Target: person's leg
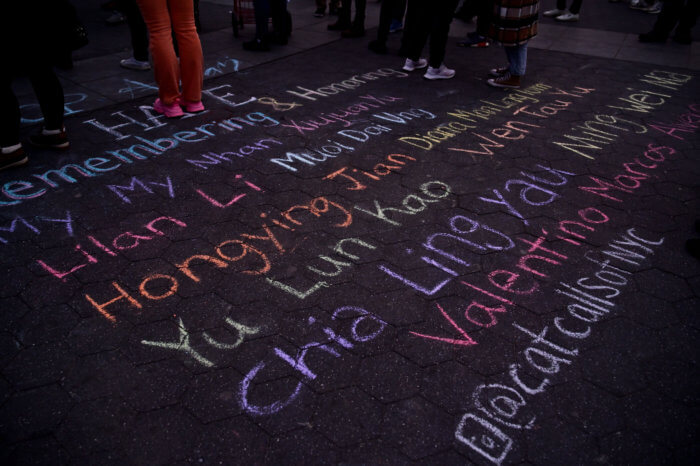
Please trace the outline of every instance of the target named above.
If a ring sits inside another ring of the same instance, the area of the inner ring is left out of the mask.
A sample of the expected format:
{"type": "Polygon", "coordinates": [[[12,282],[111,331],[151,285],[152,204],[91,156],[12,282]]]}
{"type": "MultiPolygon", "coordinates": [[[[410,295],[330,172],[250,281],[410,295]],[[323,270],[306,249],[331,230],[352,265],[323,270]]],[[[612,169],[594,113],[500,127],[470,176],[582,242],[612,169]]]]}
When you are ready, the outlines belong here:
{"type": "MultiPolygon", "coordinates": [[[[153,59],[154,75],[159,88],[159,98],[164,105],[172,105],[179,97],[179,67],[173,44],[170,14],[168,10],[168,0],[137,0],[144,20],[149,31],[151,55],[153,59]]],[[[187,3],[192,12],[192,4],[191,0],[187,3]]],[[[181,48],[184,44],[179,44],[181,48]]]]}
{"type": "Polygon", "coordinates": [[[286,45],[291,34],[291,17],[287,10],[287,0],[270,0],[270,14],[272,19],[273,31],[273,42],[280,45],[286,45]]]}
{"type": "Polygon", "coordinates": [[[7,69],[0,72],[0,145],[3,149],[15,146],[19,144],[20,113],[19,103],[11,86],[12,80],[8,73],[7,69]]]}
{"type": "Polygon", "coordinates": [[[693,0],[686,0],[685,6],[682,9],[679,22],[674,35],[674,40],[682,43],[689,44],[692,42],[691,30],[695,26],[700,10],[700,2],[693,0]]]}
{"type": "Polygon", "coordinates": [[[64,103],[64,95],[62,86],[49,62],[38,62],[27,68],[28,76],[38,100],[44,119],[42,131],[37,134],[30,136],[29,141],[33,146],[51,149],[65,150],[69,148],[69,142],[63,125],[64,103]]]}
{"type": "Polygon", "coordinates": [[[656,36],[665,40],[679,21],[683,12],[683,0],[665,0],[661,11],[653,27],[652,32],[656,36]]]}
{"type": "Polygon", "coordinates": [[[345,30],[351,26],[351,8],[352,0],[341,0],[340,7],[338,13],[338,18],[337,22],[328,26],[328,30],[345,30]]]}
{"type": "Polygon", "coordinates": [[[430,31],[430,49],[429,66],[433,68],[439,68],[444,61],[446,45],[450,26],[458,0],[442,0],[440,4],[434,6],[435,12],[432,19],[430,31]]]}
{"type": "Polygon", "coordinates": [[[559,10],[566,10],[566,0],[557,0],[556,4],[556,8],[559,10]]]}
{"type": "Polygon", "coordinates": [[[527,43],[516,46],[505,46],[504,48],[508,58],[510,74],[519,77],[525,75],[527,59],[527,43]]]}
{"type": "Polygon", "coordinates": [[[492,2],[489,0],[478,0],[477,13],[477,23],[476,32],[481,36],[486,37],[493,13],[492,2]]]}
{"type": "Polygon", "coordinates": [[[30,81],[35,93],[44,118],[44,129],[49,130],[63,130],[64,94],[62,86],[52,67],[48,64],[39,64],[28,69],[30,81]]]}
{"type": "Polygon", "coordinates": [[[180,55],[180,71],[182,83],[182,94],[185,102],[200,102],[203,79],[203,55],[199,36],[196,30],[192,0],[168,0],[173,28],[179,45],[180,55]]]}
{"type": "Polygon", "coordinates": [[[137,61],[148,62],[148,37],[147,28],[137,4],[135,0],[121,0],[120,7],[126,17],[130,35],[133,52],[133,56],[137,61]]]}
{"type": "Polygon", "coordinates": [[[403,22],[404,17],[406,10],[406,6],[407,0],[395,0],[392,4],[391,19],[398,21],[403,22]]]}
{"type": "Polygon", "coordinates": [[[352,24],[352,28],[357,31],[364,31],[365,24],[366,8],[366,0],[355,0],[355,16],[352,24]]]}
{"type": "Polygon", "coordinates": [[[266,40],[268,33],[268,22],[271,15],[271,5],[270,0],[253,0],[254,7],[254,11],[256,26],[256,30],[255,35],[257,40],[266,40]]]}
{"type": "Polygon", "coordinates": [[[2,170],[27,163],[28,159],[24,152],[22,145],[19,139],[20,116],[19,103],[11,87],[12,79],[5,69],[0,74],[0,165],[0,170],[2,170]]]}
{"type": "Polygon", "coordinates": [[[404,36],[408,33],[407,50],[407,57],[415,61],[419,60],[428,38],[434,12],[432,8],[428,5],[429,0],[409,0],[409,4],[406,25],[404,29],[404,36]]]}
{"type": "Polygon", "coordinates": [[[390,25],[393,17],[396,1],[397,0],[383,0],[380,9],[380,13],[377,34],[377,43],[386,44],[389,34],[390,25]]]}
{"type": "Polygon", "coordinates": [[[569,9],[569,11],[573,14],[578,14],[581,8],[582,2],[584,0],[574,0],[571,5],[569,9]]]}

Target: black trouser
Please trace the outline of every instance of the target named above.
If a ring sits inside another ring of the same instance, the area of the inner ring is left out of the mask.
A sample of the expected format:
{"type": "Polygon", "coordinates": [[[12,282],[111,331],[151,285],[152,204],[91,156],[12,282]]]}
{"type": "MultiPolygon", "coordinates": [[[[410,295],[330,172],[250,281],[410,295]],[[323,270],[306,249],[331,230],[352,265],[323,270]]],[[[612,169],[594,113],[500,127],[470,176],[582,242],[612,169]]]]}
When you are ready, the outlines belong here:
{"type": "MultiPolygon", "coordinates": [[[[572,13],[573,14],[578,14],[581,8],[582,2],[584,0],[573,0],[572,4],[568,11],[572,13]]],[[[557,0],[557,9],[562,10],[566,10],[566,0],[557,0]]]]}
{"type": "Polygon", "coordinates": [[[403,18],[406,7],[406,0],[383,0],[380,10],[380,14],[377,35],[377,40],[382,43],[386,43],[387,42],[392,20],[399,18],[403,18]]]}
{"type": "Polygon", "coordinates": [[[256,25],[256,38],[262,40],[268,36],[268,21],[272,17],[273,28],[275,32],[285,37],[289,35],[292,31],[287,31],[285,26],[287,11],[287,0],[253,0],[256,25]]]}
{"type": "MultiPolygon", "coordinates": [[[[43,128],[50,130],[60,129],[63,127],[64,95],[62,87],[51,65],[38,63],[32,65],[25,70],[30,80],[40,106],[44,119],[43,128]]],[[[13,78],[7,69],[1,73],[0,94],[0,146],[5,147],[11,146],[19,143],[19,131],[21,115],[18,101],[11,87],[13,78]]]]}
{"type": "Polygon", "coordinates": [[[437,68],[444,62],[446,44],[450,26],[458,0],[442,0],[438,2],[431,0],[409,0],[404,33],[407,56],[413,60],[418,60],[427,41],[430,36],[430,50],[429,63],[431,67],[437,68]]]}
{"type": "Polygon", "coordinates": [[[136,60],[143,61],[148,61],[148,48],[149,44],[146,25],[136,2],[136,0],[119,0],[118,4],[118,8],[126,17],[131,39],[131,43],[133,51],[133,55],[136,60]]]}
{"type": "Polygon", "coordinates": [[[477,33],[482,36],[486,36],[490,25],[493,14],[493,2],[490,0],[476,0],[477,4],[476,9],[476,13],[477,17],[476,22],[477,27],[476,30],[477,33]]]}
{"type": "Polygon", "coordinates": [[[696,22],[700,8],[700,2],[697,0],[665,0],[663,4],[662,10],[653,28],[653,32],[663,37],[667,37],[677,24],[676,34],[685,35],[690,35],[690,32],[696,22]]]}
{"type": "Polygon", "coordinates": [[[366,0],[355,0],[355,14],[354,21],[351,22],[351,10],[352,0],[342,0],[337,22],[350,26],[354,29],[363,30],[364,26],[366,11],[366,0]]]}

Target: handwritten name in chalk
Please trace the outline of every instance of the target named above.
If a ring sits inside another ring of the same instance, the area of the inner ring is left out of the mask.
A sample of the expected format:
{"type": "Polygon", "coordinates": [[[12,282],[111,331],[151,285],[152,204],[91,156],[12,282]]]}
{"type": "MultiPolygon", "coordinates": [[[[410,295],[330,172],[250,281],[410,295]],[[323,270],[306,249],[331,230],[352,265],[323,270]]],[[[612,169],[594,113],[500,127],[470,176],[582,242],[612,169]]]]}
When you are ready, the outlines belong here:
{"type": "MultiPolygon", "coordinates": [[[[145,195],[156,195],[160,196],[167,195],[167,197],[172,199],[176,197],[175,187],[170,176],[166,176],[164,182],[152,181],[145,178],[132,177],[129,181],[129,185],[107,185],[107,189],[114,193],[123,203],[132,204],[133,199],[142,197],[145,195]],[[127,196],[127,192],[132,193],[127,196]]],[[[202,189],[195,189],[196,192],[209,203],[217,207],[228,207],[246,196],[246,193],[240,193],[238,185],[244,185],[246,189],[261,192],[262,188],[248,180],[244,180],[242,175],[236,174],[233,178],[235,185],[234,189],[236,193],[231,200],[224,204],[214,200],[212,196],[207,195],[202,189]]],[[[192,187],[188,186],[188,190],[192,187]]]]}
{"type": "MultiPolygon", "coordinates": [[[[485,121],[490,120],[492,116],[496,115],[506,110],[520,105],[524,102],[531,102],[523,108],[529,108],[531,104],[539,103],[541,99],[533,97],[553,88],[545,84],[539,83],[517,92],[514,92],[505,97],[498,103],[485,100],[481,100],[485,105],[472,110],[457,109],[447,113],[449,116],[474,123],[478,120],[485,121]]],[[[568,91],[562,89],[556,88],[546,95],[563,96],[569,98],[580,98],[596,90],[577,86],[568,91]]],[[[546,104],[540,112],[546,114],[557,109],[551,109],[546,104]]]]}
{"type": "Polygon", "coordinates": [[[398,138],[398,141],[428,151],[445,141],[454,137],[470,129],[477,128],[473,125],[469,125],[456,121],[448,121],[439,125],[424,133],[411,136],[405,136],[398,138]]]}
{"type": "Polygon", "coordinates": [[[284,123],[279,126],[292,129],[302,135],[316,130],[324,126],[340,123],[344,127],[349,127],[358,122],[350,118],[372,110],[378,108],[385,106],[389,103],[395,102],[403,100],[404,98],[388,96],[379,97],[368,94],[369,95],[359,96],[359,101],[347,107],[330,112],[321,113],[317,116],[311,119],[299,121],[293,120],[288,120],[288,123],[284,123]]]}
{"type": "Polygon", "coordinates": [[[388,68],[380,68],[380,69],[360,75],[355,75],[348,79],[339,82],[333,83],[314,89],[309,89],[298,85],[295,90],[287,90],[286,92],[295,96],[314,101],[320,98],[324,98],[358,88],[369,81],[373,81],[378,79],[392,77],[403,78],[409,75],[401,71],[388,68]]]}
{"type": "Polygon", "coordinates": [[[416,119],[423,118],[430,120],[437,118],[436,115],[426,110],[419,108],[411,108],[407,110],[399,112],[384,112],[372,114],[373,118],[381,120],[385,122],[401,124],[407,124],[411,121],[416,119]]]}
{"type": "Polygon", "coordinates": [[[675,133],[694,133],[700,126],[700,105],[694,104],[688,107],[690,111],[682,114],[678,117],[675,122],[667,123],[656,122],[647,126],[655,130],[677,139],[684,140],[685,138],[675,133]]]}
{"type": "MultiPolygon", "coordinates": [[[[622,104],[614,105],[607,105],[608,107],[628,112],[647,114],[654,110],[655,108],[665,104],[667,99],[671,98],[671,94],[645,90],[626,88],[633,93],[623,97],[617,97],[622,104]]],[[[675,91],[692,79],[692,75],[663,71],[659,70],[655,70],[643,76],[639,81],[669,90],[675,91]]]]}
{"type": "Polygon", "coordinates": [[[644,125],[625,119],[615,116],[599,114],[591,119],[571,128],[570,134],[565,134],[561,137],[551,141],[551,143],[589,159],[594,160],[595,156],[590,151],[599,151],[603,150],[605,146],[615,141],[619,137],[621,132],[628,133],[631,131],[635,134],[645,134],[648,130],[644,125]]]}
{"type": "Polygon", "coordinates": [[[41,182],[22,180],[15,180],[5,184],[5,190],[0,189],[0,207],[20,204],[29,200],[44,196],[52,189],[60,188],[63,183],[73,184],[81,182],[85,179],[99,176],[107,172],[116,170],[124,165],[128,165],[164,154],[175,149],[184,143],[197,143],[216,137],[220,134],[212,132],[214,127],[230,132],[241,130],[245,125],[263,128],[277,126],[280,122],[260,112],[254,112],[242,117],[234,117],[217,123],[216,121],[198,126],[191,131],[179,131],[170,137],[154,138],[147,138],[140,136],[132,137],[139,142],[128,147],[115,150],[107,150],[101,156],[88,158],[77,164],[70,163],[43,173],[30,175],[41,182]],[[232,122],[239,120],[241,124],[232,122]]]}
{"type": "MultiPolygon", "coordinates": [[[[534,124],[511,120],[506,122],[503,126],[493,129],[489,135],[501,140],[521,140],[531,133],[531,128],[541,128],[542,126],[534,124]]],[[[499,149],[505,147],[505,145],[487,136],[477,133],[472,132],[471,134],[476,137],[478,148],[470,148],[470,149],[455,147],[448,148],[449,150],[472,155],[487,155],[492,156],[495,152],[491,149],[499,149]]]]}
{"type": "MultiPolygon", "coordinates": [[[[541,125],[517,120],[511,120],[499,127],[492,129],[487,135],[475,132],[470,132],[476,139],[478,147],[472,148],[450,147],[449,150],[476,156],[486,155],[491,156],[495,154],[495,150],[505,147],[504,141],[521,140],[530,134],[533,128],[541,128],[541,125]]],[[[534,117],[537,121],[541,119],[547,119],[569,108],[577,98],[582,98],[596,89],[577,87],[568,91],[557,89],[548,93],[548,95],[563,96],[568,96],[571,100],[556,99],[552,101],[542,103],[536,98],[537,105],[530,104],[518,107],[511,113],[520,118],[534,117]]]]}
{"type": "MultiPolygon", "coordinates": [[[[583,256],[600,267],[593,276],[579,278],[574,285],[561,282],[555,291],[569,302],[555,314],[551,325],[546,325],[538,331],[513,322],[513,327],[526,337],[527,347],[519,353],[523,360],[510,364],[506,379],[497,383],[481,384],[474,389],[471,396],[472,410],[462,416],[455,430],[455,439],[460,443],[495,465],[501,465],[514,446],[516,441],[504,430],[509,429],[517,431],[529,430],[535,427],[536,416],[527,410],[529,398],[544,393],[552,383],[552,378],[574,362],[581,354],[577,344],[591,336],[594,324],[615,311],[616,304],[612,300],[621,293],[621,288],[628,284],[632,272],[624,268],[624,264],[612,265],[610,259],[598,260],[587,253],[583,256]]],[[[631,241],[640,246],[645,254],[653,254],[653,247],[663,244],[665,238],[653,239],[641,236],[634,228],[629,228],[622,237],[609,243],[608,247],[631,241]]],[[[641,259],[645,259],[647,255],[639,254],[641,259]]]]}
{"type": "MultiPolygon", "coordinates": [[[[568,260],[569,256],[562,251],[557,251],[552,246],[544,247],[549,232],[543,229],[543,234],[534,241],[524,238],[516,238],[522,243],[528,246],[515,265],[515,270],[501,269],[491,271],[488,275],[489,286],[478,285],[462,280],[461,284],[471,290],[476,291],[486,296],[474,299],[460,311],[466,321],[463,325],[469,325],[477,329],[493,327],[499,323],[499,316],[507,314],[511,307],[515,306],[514,299],[519,296],[530,295],[539,289],[538,280],[543,280],[549,277],[552,269],[560,266],[568,260]]],[[[441,315],[452,327],[451,333],[456,329],[462,336],[461,340],[447,336],[428,334],[410,331],[411,335],[428,340],[455,345],[469,346],[478,344],[477,339],[473,337],[437,303],[441,315]]],[[[609,217],[600,210],[590,207],[578,211],[579,217],[588,224],[575,221],[559,221],[559,230],[568,233],[571,224],[580,225],[595,232],[595,227],[590,226],[608,222],[609,217]]],[[[492,235],[496,235],[501,244],[485,243],[481,244],[471,243],[472,248],[477,254],[512,249],[517,244],[506,235],[492,228],[478,225],[492,235]]],[[[465,267],[471,265],[460,258],[443,250],[437,250],[440,254],[465,267]]],[[[433,294],[453,279],[449,278],[437,284],[432,290],[413,288],[426,294],[433,294]]],[[[449,269],[443,264],[435,264],[454,278],[460,275],[456,271],[449,269]]],[[[473,226],[478,222],[468,220],[473,226]]]]}
{"type": "Polygon", "coordinates": [[[344,352],[351,352],[357,345],[371,341],[380,336],[388,324],[376,315],[362,307],[352,306],[344,306],[336,308],[331,317],[336,330],[311,316],[307,320],[307,324],[313,329],[312,340],[298,348],[273,347],[271,355],[262,360],[258,361],[244,377],[238,387],[239,402],[242,409],[249,414],[260,416],[275,414],[293,403],[299,396],[304,385],[311,384],[323,376],[311,363],[322,364],[325,368],[329,360],[334,363],[334,358],[341,358],[344,352]],[[262,377],[269,366],[282,363],[291,366],[295,372],[296,386],[288,392],[281,395],[267,388],[267,383],[255,380],[262,377]],[[346,328],[345,337],[336,329],[341,325],[346,328]]]}
{"type": "Polygon", "coordinates": [[[200,154],[198,159],[186,159],[187,162],[201,169],[207,170],[213,166],[220,165],[226,162],[230,163],[236,161],[231,157],[244,158],[258,151],[264,152],[268,149],[273,148],[273,145],[284,145],[281,141],[271,138],[263,138],[251,144],[247,144],[240,147],[234,151],[226,151],[218,153],[212,152],[200,154]]]}
{"type": "MultiPolygon", "coordinates": [[[[317,257],[321,261],[316,265],[307,265],[306,269],[323,278],[310,285],[293,285],[270,277],[266,278],[268,284],[297,298],[303,300],[317,291],[330,285],[325,279],[338,276],[347,269],[355,265],[347,260],[359,261],[361,256],[346,251],[345,244],[349,243],[362,247],[361,251],[377,249],[375,245],[357,238],[344,238],[331,247],[335,257],[322,254],[317,257]]],[[[420,194],[408,194],[401,202],[401,207],[382,207],[378,200],[374,200],[374,210],[368,210],[355,205],[354,209],[369,216],[374,219],[379,219],[393,226],[401,226],[398,215],[405,216],[413,216],[424,212],[431,204],[439,202],[451,194],[450,186],[440,181],[431,181],[420,186],[418,190],[420,194]],[[393,218],[388,217],[389,212],[393,218]]]]}
{"type": "Polygon", "coordinates": [[[99,263],[104,256],[115,257],[120,253],[137,248],[142,245],[159,237],[167,237],[164,227],[174,225],[180,228],[184,228],[188,225],[176,218],[160,216],[142,226],[146,233],[140,232],[126,231],[119,234],[110,240],[100,239],[93,235],[88,235],[85,242],[78,243],[71,249],[72,253],[71,258],[62,254],[60,259],[51,261],[40,259],[35,261],[42,269],[61,281],[66,282],[66,277],[89,265],[99,263]]]}
{"type": "MultiPolygon", "coordinates": [[[[283,255],[289,252],[285,244],[289,241],[280,235],[288,236],[302,226],[327,222],[336,228],[348,228],[353,222],[352,212],[339,203],[322,196],[314,198],[307,202],[293,205],[271,220],[272,226],[267,223],[268,216],[267,212],[260,212],[260,218],[265,219],[257,230],[247,233],[242,233],[222,241],[215,247],[213,252],[199,250],[174,266],[175,270],[168,273],[153,273],[143,278],[138,287],[138,294],[129,291],[115,281],[110,284],[117,293],[116,297],[103,301],[105,296],[115,296],[112,290],[97,297],[85,294],[86,301],[101,315],[112,322],[116,322],[115,312],[131,308],[139,310],[143,307],[141,300],[161,301],[174,295],[179,289],[181,280],[186,279],[189,283],[202,284],[201,269],[205,266],[217,269],[226,269],[233,266],[238,273],[251,276],[263,276],[269,273],[273,264],[272,255],[283,255]]],[[[222,202],[218,207],[227,207],[222,202]]]]}
{"type": "Polygon", "coordinates": [[[342,184],[348,191],[357,191],[367,189],[366,183],[373,181],[379,181],[391,174],[400,171],[408,161],[415,161],[416,158],[403,154],[391,154],[386,157],[386,162],[382,162],[375,164],[371,171],[367,171],[347,166],[345,166],[323,177],[323,180],[336,181],[342,184]]]}
{"type": "Polygon", "coordinates": [[[63,224],[66,234],[70,237],[74,237],[74,221],[70,211],[65,211],[65,218],[56,218],[43,216],[33,217],[29,220],[21,216],[16,216],[9,221],[9,226],[4,226],[0,225],[0,244],[6,244],[11,243],[9,239],[5,237],[5,232],[13,234],[17,231],[20,236],[16,239],[18,241],[24,238],[27,232],[31,232],[39,236],[47,231],[40,227],[46,223],[51,225],[56,223],[63,224]],[[18,231],[20,225],[24,227],[18,231]]]}
{"type": "Polygon", "coordinates": [[[647,171],[656,169],[660,163],[664,162],[667,156],[673,156],[677,151],[671,147],[663,146],[658,146],[653,143],[649,143],[646,150],[643,154],[643,158],[637,157],[632,161],[623,163],[624,172],[614,175],[612,182],[592,175],[586,177],[595,184],[588,186],[579,186],[580,190],[617,202],[623,202],[617,194],[613,195],[613,191],[617,191],[627,193],[632,193],[637,189],[641,187],[643,181],[646,181],[651,176],[647,171]]]}
{"type": "Polygon", "coordinates": [[[296,172],[299,170],[298,165],[303,164],[309,166],[315,166],[328,160],[336,157],[341,154],[354,152],[355,148],[333,140],[327,139],[327,143],[321,146],[311,147],[307,149],[294,151],[287,151],[283,157],[274,157],[269,159],[270,162],[282,167],[292,172],[296,172]]]}
{"type": "MultiPolygon", "coordinates": [[[[205,349],[195,349],[192,345],[192,338],[190,333],[184,325],[182,318],[178,318],[178,336],[176,340],[172,341],[141,340],[141,344],[165,350],[172,350],[194,360],[194,362],[206,367],[213,367],[216,365],[211,356],[208,358],[204,356],[205,349]]],[[[222,341],[214,338],[206,332],[201,332],[201,337],[208,346],[204,347],[210,350],[229,351],[238,348],[244,341],[247,335],[256,335],[261,331],[261,327],[251,327],[240,323],[226,316],[224,323],[228,326],[224,327],[229,331],[229,327],[236,331],[237,337],[234,341],[222,341]]]]}

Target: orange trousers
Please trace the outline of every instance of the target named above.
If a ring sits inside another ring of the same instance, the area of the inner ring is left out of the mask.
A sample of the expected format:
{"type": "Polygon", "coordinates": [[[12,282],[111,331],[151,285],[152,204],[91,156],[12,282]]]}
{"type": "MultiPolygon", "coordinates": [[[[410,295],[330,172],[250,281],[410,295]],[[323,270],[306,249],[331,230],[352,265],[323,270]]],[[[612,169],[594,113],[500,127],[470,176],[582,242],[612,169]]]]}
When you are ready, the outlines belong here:
{"type": "Polygon", "coordinates": [[[201,102],[201,92],[203,81],[203,58],[201,44],[195,26],[193,0],[137,0],[149,33],[150,49],[153,59],[155,80],[159,88],[159,97],[164,104],[171,104],[177,99],[181,97],[186,101],[193,102],[201,102]],[[173,30],[177,41],[180,58],[179,63],[173,46],[172,35],[173,30]],[[182,94],[180,90],[180,80],[182,84],[182,94]]]}

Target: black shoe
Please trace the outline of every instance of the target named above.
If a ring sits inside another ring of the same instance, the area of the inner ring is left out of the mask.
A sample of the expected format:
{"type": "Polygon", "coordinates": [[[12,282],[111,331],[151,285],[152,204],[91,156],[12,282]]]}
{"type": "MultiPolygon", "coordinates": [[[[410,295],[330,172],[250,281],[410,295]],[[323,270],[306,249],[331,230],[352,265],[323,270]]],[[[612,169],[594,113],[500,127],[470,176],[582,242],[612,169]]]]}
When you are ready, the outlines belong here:
{"type": "Polygon", "coordinates": [[[673,37],[673,41],[681,44],[688,45],[692,43],[692,37],[690,33],[688,32],[676,32],[676,33],[673,37]]]}
{"type": "Polygon", "coordinates": [[[242,44],[244,50],[251,51],[269,51],[270,49],[268,42],[266,40],[258,39],[253,39],[242,44]]]}
{"type": "Polygon", "coordinates": [[[32,146],[45,149],[57,150],[61,151],[69,149],[70,146],[65,129],[64,127],[59,133],[47,135],[40,132],[29,137],[29,142],[32,146]]]}
{"type": "Polygon", "coordinates": [[[6,154],[0,154],[0,171],[13,167],[22,165],[28,162],[28,158],[25,154],[21,146],[13,152],[6,154]]]}
{"type": "Polygon", "coordinates": [[[320,18],[325,16],[325,7],[320,7],[316,9],[313,15],[315,17],[316,17],[320,18]]]}
{"type": "Polygon", "coordinates": [[[659,34],[653,31],[652,32],[639,34],[639,41],[645,43],[666,43],[666,37],[659,34]]]}
{"type": "Polygon", "coordinates": [[[368,45],[369,50],[373,51],[374,53],[381,54],[386,54],[387,52],[387,48],[385,43],[381,42],[378,40],[372,40],[368,45]]]}
{"type": "Polygon", "coordinates": [[[338,21],[334,23],[327,26],[327,29],[331,31],[343,31],[349,29],[351,25],[344,22],[338,21]]]}

